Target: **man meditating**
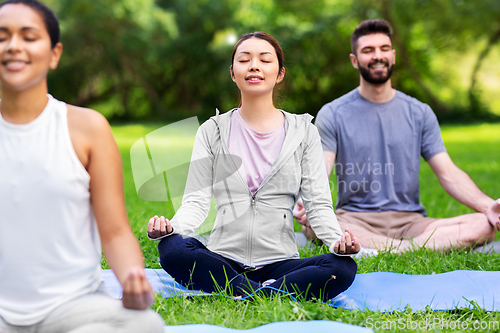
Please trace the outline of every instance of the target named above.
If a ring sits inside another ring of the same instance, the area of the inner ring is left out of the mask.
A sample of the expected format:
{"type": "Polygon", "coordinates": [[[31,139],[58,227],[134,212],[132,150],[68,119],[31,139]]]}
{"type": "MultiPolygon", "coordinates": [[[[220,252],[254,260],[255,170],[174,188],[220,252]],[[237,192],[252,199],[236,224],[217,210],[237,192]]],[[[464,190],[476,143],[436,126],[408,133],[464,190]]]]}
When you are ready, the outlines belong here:
{"type": "MultiPolygon", "coordinates": [[[[327,171],[330,176],[334,164],[336,169],[338,198],[336,205],[337,218],[342,229],[348,228],[356,235],[363,247],[382,249],[392,248],[396,251],[404,251],[418,245],[437,250],[477,246],[492,241],[499,227],[500,199],[495,201],[480,190],[467,174],[455,165],[446,151],[435,114],[429,106],[392,88],[390,79],[395,62],[396,53],[392,46],[392,30],[388,22],[381,20],[363,21],[354,31],[351,38],[352,53],[350,57],[351,63],[360,72],[360,86],[351,92],[323,106],[318,114],[315,122],[321,137],[327,171]],[[458,201],[477,211],[477,213],[439,219],[426,217],[426,210],[419,200],[419,179],[420,155],[427,161],[445,190],[458,201]]],[[[294,215],[299,223],[303,224],[303,231],[310,239],[315,237],[304,214],[300,200],[294,210],[294,215]]]]}

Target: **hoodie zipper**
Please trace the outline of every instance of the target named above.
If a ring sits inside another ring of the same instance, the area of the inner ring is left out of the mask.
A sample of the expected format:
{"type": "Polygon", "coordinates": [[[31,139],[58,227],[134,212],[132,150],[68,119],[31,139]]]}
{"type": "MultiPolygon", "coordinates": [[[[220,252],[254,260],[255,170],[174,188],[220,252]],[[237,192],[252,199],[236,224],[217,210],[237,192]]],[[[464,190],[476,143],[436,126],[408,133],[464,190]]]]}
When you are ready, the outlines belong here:
{"type": "Polygon", "coordinates": [[[248,255],[246,259],[249,264],[247,265],[251,267],[253,266],[252,251],[253,253],[253,246],[252,242],[253,238],[253,232],[255,220],[255,216],[257,212],[255,207],[256,203],[256,195],[259,190],[263,184],[261,184],[254,194],[252,193],[248,186],[239,172],[233,159],[232,158],[228,148],[227,147],[227,143],[224,136],[226,134],[222,132],[222,130],[217,120],[216,124],[220,134],[220,138],[224,154],[229,155],[229,159],[234,169],[236,169],[237,176],[242,184],[245,186],[251,198],[252,214],[249,227],[249,231],[247,237],[247,249],[246,251],[248,255]]]}
{"type": "MultiPolygon", "coordinates": [[[[233,166],[236,170],[237,176],[247,189],[251,197],[251,205],[253,213],[251,218],[247,240],[247,251],[248,257],[246,258],[249,262],[249,266],[253,266],[253,235],[254,229],[255,217],[257,213],[256,202],[256,196],[259,191],[270,179],[269,175],[274,172],[275,164],[273,167],[255,192],[256,193],[252,193],[247,184],[237,169],[234,160],[231,158],[230,159],[233,166]]],[[[224,153],[228,152],[229,156],[231,156],[227,144],[225,136],[226,133],[223,133],[217,119],[216,124],[220,134],[220,140],[221,140],[224,153]]],[[[282,150],[277,159],[278,160],[282,154],[282,150]]],[[[285,114],[285,123],[287,120],[285,114]]],[[[234,108],[231,112],[234,112],[234,108]]],[[[290,124],[287,125],[290,126],[290,124]]]]}
{"type": "Polygon", "coordinates": [[[249,266],[253,267],[253,238],[255,219],[255,215],[257,214],[256,205],[256,191],[251,197],[251,204],[252,210],[251,219],[249,227],[249,230],[247,238],[247,249],[249,264],[249,266]]]}
{"type": "Polygon", "coordinates": [[[286,235],[287,225],[287,217],[285,212],[283,215],[283,223],[280,236],[280,245],[286,248],[288,248],[288,244],[286,240],[287,239],[285,233],[286,235]]]}

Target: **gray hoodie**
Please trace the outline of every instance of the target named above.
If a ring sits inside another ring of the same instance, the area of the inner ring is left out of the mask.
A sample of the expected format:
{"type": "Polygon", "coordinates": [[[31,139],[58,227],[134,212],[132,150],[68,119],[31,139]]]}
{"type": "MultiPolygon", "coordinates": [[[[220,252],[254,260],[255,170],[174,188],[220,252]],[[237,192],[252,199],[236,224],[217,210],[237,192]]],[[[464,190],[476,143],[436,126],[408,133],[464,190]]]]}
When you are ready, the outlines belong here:
{"type": "Polygon", "coordinates": [[[190,235],[202,224],[209,212],[212,196],[217,200],[217,214],[207,247],[212,251],[249,267],[256,267],[287,259],[299,258],[294,236],[292,210],[299,196],[302,198],[309,222],[318,238],[322,240],[332,253],[335,242],[341,239],[341,231],[334,213],[320,139],[317,129],[311,122],[313,117],[307,114],[297,115],[284,112],[286,135],[281,151],[272,168],[255,193],[252,193],[238,171],[241,161],[239,157],[230,155],[227,144],[232,111],[211,118],[200,126],[196,136],[185,190],[181,206],[171,221],[175,234],[190,235]]]}

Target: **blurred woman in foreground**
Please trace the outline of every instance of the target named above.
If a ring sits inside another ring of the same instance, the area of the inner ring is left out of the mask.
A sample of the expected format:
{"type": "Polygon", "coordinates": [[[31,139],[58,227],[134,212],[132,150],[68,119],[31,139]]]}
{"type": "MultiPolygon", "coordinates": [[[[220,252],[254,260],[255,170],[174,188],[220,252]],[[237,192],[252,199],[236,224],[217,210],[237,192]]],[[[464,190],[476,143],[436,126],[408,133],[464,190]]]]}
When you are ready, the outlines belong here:
{"type": "Polygon", "coordinates": [[[49,8],[35,0],[8,0],[0,3],[0,76],[1,90],[0,115],[0,332],[162,332],[164,323],[153,310],[144,310],[153,303],[153,294],[144,273],[142,253],[129,225],[124,204],[120,155],[106,120],[97,112],[65,104],[47,93],[47,72],[57,68],[63,47],[59,40],[59,27],[57,19],[49,8]],[[108,296],[101,277],[101,240],[105,256],[123,288],[123,297],[121,302],[108,296]]]}

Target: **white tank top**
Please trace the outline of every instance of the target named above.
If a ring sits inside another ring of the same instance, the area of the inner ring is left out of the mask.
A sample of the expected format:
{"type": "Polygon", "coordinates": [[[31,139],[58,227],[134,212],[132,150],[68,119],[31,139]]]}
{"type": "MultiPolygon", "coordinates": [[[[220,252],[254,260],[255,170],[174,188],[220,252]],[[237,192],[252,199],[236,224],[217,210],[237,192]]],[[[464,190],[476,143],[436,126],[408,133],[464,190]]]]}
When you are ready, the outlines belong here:
{"type": "Polygon", "coordinates": [[[77,157],[69,135],[66,104],[55,99],[49,95],[49,101],[42,113],[33,121],[27,124],[17,125],[6,122],[0,115],[0,316],[11,325],[31,325],[39,322],[56,307],[76,297],[96,291],[101,281],[100,267],[101,255],[100,240],[90,201],[89,182],[90,176],[77,157]]]}

